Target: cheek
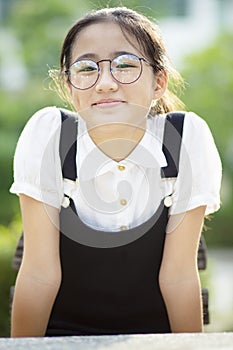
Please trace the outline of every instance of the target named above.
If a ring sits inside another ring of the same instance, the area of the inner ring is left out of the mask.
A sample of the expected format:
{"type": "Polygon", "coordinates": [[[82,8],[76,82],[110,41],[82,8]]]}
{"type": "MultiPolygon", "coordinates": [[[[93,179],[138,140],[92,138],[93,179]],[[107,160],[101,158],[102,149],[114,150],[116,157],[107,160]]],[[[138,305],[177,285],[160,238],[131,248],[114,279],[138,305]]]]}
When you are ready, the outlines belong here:
{"type": "Polygon", "coordinates": [[[79,111],[81,107],[81,102],[79,96],[79,92],[78,94],[77,90],[72,87],[70,89],[70,94],[72,103],[76,111],[79,111]]]}
{"type": "Polygon", "coordinates": [[[133,101],[137,104],[138,104],[144,107],[149,108],[154,97],[154,83],[153,86],[150,80],[150,82],[145,80],[132,94],[133,101]]]}
{"type": "Polygon", "coordinates": [[[85,110],[90,107],[90,102],[92,99],[92,92],[87,90],[85,91],[81,91],[73,88],[71,92],[71,94],[72,102],[77,112],[84,110],[85,110]]]}
{"type": "Polygon", "coordinates": [[[139,104],[141,102],[142,105],[146,107],[149,107],[151,103],[151,102],[154,98],[154,94],[156,85],[156,80],[150,71],[149,74],[146,74],[142,76],[141,77],[138,81],[135,86],[136,89],[134,95],[134,99],[136,98],[139,104]]]}

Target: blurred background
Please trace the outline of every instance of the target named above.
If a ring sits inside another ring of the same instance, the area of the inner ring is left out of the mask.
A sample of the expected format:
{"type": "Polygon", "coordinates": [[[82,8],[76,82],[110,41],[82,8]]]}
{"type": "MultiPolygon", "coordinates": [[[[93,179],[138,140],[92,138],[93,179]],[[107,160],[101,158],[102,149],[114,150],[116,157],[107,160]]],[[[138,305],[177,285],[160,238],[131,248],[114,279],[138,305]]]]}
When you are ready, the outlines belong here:
{"type": "Polygon", "coordinates": [[[209,230],[204,233],[208,248],[208,269],[200,273],[203,286],[209,288],[210,298],[210,324],[205,327],[206,332],[233,331],[233,217],[232,213],[233,207],[233,102],[233,0],[172,0],[116,1],[42,0],[0,0],[0,337],[9,336],[10,313],[9,308],[9,288],[14,282],[16,272],[12,269],[12,259],[17,240],[22,229],[20,217],[18,200],[16,196],[9,194],[8,190],[12,182],[12,171],[13,155],[17,140],[25,123],[37,109],[50,105],[64,107],[64,103],[49,88],[48,69],[58,67],[60,47],[66,33],[73,22],[87,11],[107,6],[126,6],[145,14],[160,25],[170,56],[186,80],[186,90],[181,97],[189,110],[193,110],[207,121],[213,134],[223,162],[222,207],[207,224],[209,230]]]}

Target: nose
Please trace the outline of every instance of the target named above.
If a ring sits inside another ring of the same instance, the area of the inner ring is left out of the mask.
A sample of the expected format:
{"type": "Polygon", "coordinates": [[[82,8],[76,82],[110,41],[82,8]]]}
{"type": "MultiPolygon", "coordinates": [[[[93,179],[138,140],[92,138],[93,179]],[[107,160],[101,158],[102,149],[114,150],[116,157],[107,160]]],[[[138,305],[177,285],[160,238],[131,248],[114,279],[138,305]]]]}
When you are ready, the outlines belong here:
{"type": "Polygon", "coordinates": [[[99,77],[95,87],[97,92],[114,91],[116,91],[118,88],[118,84],[116,80],[113,77],[110,71],[110,62],[101,62],[99,77]]]}

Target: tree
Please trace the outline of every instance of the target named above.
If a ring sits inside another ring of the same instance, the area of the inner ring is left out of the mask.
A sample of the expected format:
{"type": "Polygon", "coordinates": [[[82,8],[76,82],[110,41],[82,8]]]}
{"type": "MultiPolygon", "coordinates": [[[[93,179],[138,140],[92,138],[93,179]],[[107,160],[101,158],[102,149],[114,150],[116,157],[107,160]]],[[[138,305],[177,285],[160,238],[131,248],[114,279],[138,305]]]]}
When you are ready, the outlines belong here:
{"type": "Polygon", "coordinates": [[[222,193],[222,208],[214,220],[214,224],[212,225],[213,235],[208,235],[211,242],[221,244],[233,244],[232,233],[232,213],[233,201],[232,196],[233,166],[232,148],[233,150],[233,106],[232,102],[233,88],[233,48],[232,44],[233,36],[231,33],[223,33],[210,47],[203,51],[192,55],[186,59],[183,74],[188,84],[183,100],[190,109],[195,111],[205,119],[210,126],[222,159],[224,171],[222,193]]]}

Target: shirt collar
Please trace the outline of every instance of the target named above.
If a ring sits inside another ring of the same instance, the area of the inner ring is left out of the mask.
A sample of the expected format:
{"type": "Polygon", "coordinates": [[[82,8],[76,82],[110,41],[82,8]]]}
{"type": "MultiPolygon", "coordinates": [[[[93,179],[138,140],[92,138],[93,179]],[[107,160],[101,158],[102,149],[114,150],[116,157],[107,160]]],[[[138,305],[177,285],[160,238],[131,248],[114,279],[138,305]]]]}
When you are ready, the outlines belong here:
{"type": "Polygon", "coordinates": [[[125,166],[129,169],[135,165],[144,167],[145,168],[152,168],[165,167],[167,164],[166,158],[162,150],[162,140],[161,135],[164,134],[160,132],[157,127],[162,124],[155,123],[156,116],[147,118],[147,128],[143,137],[139,143],[127,158],[120,162],[119,163],[113,160],[103,153],[94,143],[88,133],[87,130],[85,121],[81,118],[79,118],[78,129],[78,142],[77,147],[79,151],[76,158],[78,174],[81,175],[83,180],[88,180],[96,176],[96,172],[100,175],[109,171],[114,167],[121,165],[125,166]],[[80,174],[79,169],[83,169],[80,174]]]}

